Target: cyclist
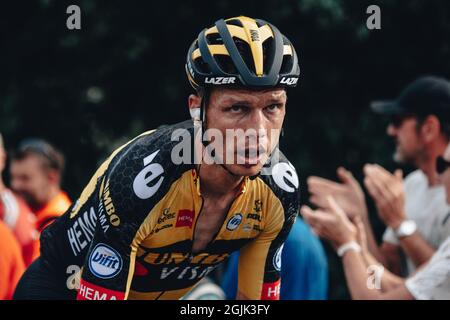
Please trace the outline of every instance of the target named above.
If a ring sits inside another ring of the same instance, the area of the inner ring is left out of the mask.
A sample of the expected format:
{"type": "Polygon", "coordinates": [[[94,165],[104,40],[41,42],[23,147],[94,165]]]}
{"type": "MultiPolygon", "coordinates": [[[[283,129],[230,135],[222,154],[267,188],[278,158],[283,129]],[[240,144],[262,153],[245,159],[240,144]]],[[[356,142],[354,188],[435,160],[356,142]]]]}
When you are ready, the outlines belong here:
{"type": "Polygon", "coordinates": [[[279,299],[282,246],[297,216],[299,204],[298,179],[294,168],[278,149],[278,142],[285,114],[286,88],[296,86],[300,72],[296,53],[291,43],[271,23],[242,16],[225,20],[218,20],[215,25],[201,32],[188,51],[186,69],[189,81],[196,91],[188,100],[192,120],[144,133],[116,150],[98,169],[76,202],[64,215],[43,231],[41,238],[41,257],[27,270],[16,291],[15,298],[40,299],[179,299],[234,251],[240,249],[238,299],[279,299]],[[228,128],[259,133],[245,137],[244,146],[239,148],[211,133],[211,129],[226,136],[228,128]],[[181,135],[194,145],[193,158],[185,149],[179,150],[181,135]],[[183,155],[183,162],[174,161],[174,149],[183,155]],[[223,148],[208,152],[213,143],[223,148]],[[228,152],[234,161],[229,161],[228,152]],[[199,153],[200,161],[195,160],[199,153]]]}

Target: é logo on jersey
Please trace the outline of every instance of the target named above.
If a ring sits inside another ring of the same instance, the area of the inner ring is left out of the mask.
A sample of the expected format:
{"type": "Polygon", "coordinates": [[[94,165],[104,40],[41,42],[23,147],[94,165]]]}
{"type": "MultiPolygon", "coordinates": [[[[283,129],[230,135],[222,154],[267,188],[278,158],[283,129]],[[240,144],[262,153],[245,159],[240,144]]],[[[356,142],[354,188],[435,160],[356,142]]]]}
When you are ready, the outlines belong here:
{"type": "Polygon", "coordinates": [[[298,188],[299,184],[299,180],[294,168],[291,163],[281,162],[275,165],[272,170],[272,176],[276,184],[282,189],[288,192],[294,192],[298,188]]]}
{"type": "Polygon", "coordinates": [[[143,159],[143,163],[145,167],[135,178],[133,184],[133,189],[136,195],[141,199],[147,199],[153,196],[157,191],[160,187],[164,178],[162,175],[164,171],[163,167],[157,163],[151,163],[156,156],[160,150],[155,151],[155,152],[143,159]],[[159,180],[156,183],[150,184],[157,179],[159,180]]]}

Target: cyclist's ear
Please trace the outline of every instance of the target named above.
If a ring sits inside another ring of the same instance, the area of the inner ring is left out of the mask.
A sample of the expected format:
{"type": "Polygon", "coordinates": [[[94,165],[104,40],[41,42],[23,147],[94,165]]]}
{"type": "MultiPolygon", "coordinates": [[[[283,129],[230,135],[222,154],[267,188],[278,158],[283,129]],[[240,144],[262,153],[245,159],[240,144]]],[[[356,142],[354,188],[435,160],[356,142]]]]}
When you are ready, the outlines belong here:
{"type": "Polygon", "coordinates": [[[196,94],[190,94],[188,98],[188,105],[190,109],[193,108],[199,108],[201,107],[201,103],[202,97],[196,94]]]}

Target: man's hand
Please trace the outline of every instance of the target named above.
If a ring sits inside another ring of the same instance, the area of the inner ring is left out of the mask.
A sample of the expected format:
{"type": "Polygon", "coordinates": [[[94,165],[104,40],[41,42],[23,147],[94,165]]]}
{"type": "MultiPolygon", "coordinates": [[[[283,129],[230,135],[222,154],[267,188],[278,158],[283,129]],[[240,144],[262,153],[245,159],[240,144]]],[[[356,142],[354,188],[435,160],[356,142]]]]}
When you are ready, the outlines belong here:
{"type": "Polygon", "coordinates": [[[314,176],[309,177],[307,181],[310,194],[311,192],[310,202],[320,208],[330,209],[326,197],[331,195],[346,214],[352,219],[357,216],[367,217],[367,210],[364,193],[360,185],[353,176],[352,173],[342,167],[337,169],[337,174],[342,183],[340,183],[314,176]]]}
{"type": "Polygon", "coordinates": [[[405,208],[405,197],[403,185],[403,175],[401,170],[396,170],[394,175],[378,165],[367,164],[364,167],[365,178],[364,183],[369,193],[373,199],[378,210],[378,214],[383,222],[394,230],[398,228],[402,222],[406,219],[405,208]]]}
{"type": "Polygon", "coordinates": [[[303,217],[308,223],[317,235],[330,241],[336,249],[337,248],[346,243],[352,241],[357,241],[357,229],[353,223],[349,219],[346,214],[336,202],[332,196],[327,196],[326,200],[327,202],[327,209],[323,209],[313,210],[307,206],[302,206],[300,211],[303,217]]]}

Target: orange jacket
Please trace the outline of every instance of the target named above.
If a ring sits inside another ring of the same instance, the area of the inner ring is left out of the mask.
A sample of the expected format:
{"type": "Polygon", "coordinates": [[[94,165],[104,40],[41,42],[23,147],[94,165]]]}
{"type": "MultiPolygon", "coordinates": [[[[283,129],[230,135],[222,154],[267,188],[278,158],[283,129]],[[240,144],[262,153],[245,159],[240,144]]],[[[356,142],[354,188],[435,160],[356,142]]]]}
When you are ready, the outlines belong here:
{"type": "Polygon", "coordinates": [[[0,220],[0,248],[1,246],[0,255],[0,300],[7,300],[12,299],[15,288],[25,269],[20,247],[14,236],[7,226],[0,220]]]}
{"type": "Polygon", "coordinates": [[[35,217],[31,210],[28,206],[25,201],[8,189],[6,189],[0,193],[0,221],[3,221],[8,228],[12,231],[18,242],[21,248],[22,255],[26,266],[30,264],[32,260],[34,241],[36,238],[36,230],[35,228],[36,224],[35,217]]]}
{"type": "MultiPolygon", "coordinates": [[[[50,224],[56,219],[60,216],[64,214],[71,205],[71,201],[65,192],[62,191],[57,195],[45,205],[40,209],[35,212],[36,220],[36,229],[40,234],[44,228],[50,224]]],[[[36,239],[34,244],[33,255],[33,260],[37,258],[40,254],[40,248],[39,239],[36,239]]]]}

